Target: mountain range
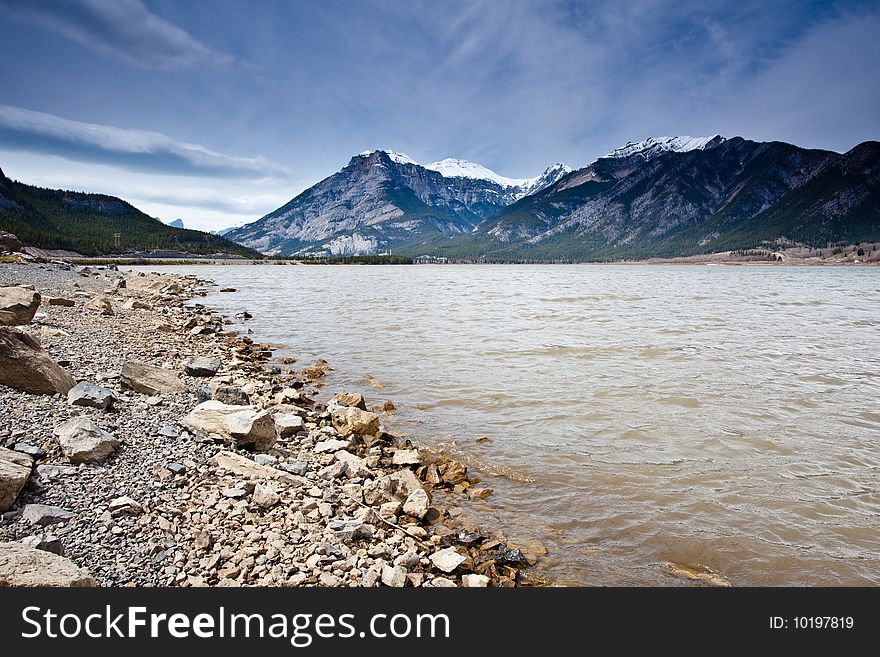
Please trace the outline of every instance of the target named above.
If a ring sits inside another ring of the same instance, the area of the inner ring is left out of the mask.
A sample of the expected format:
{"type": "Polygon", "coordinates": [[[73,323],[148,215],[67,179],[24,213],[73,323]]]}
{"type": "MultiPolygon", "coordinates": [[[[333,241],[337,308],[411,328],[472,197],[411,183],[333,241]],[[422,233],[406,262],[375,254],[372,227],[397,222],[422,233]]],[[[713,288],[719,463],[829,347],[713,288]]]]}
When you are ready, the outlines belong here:
{"type": "Polygon", "coordinates": [[[268,254],[362,255],[388,251],[413,253],[439,237],[465,235],[515,202],[552,184],[572,170],[562,163],[548,167],[541,175],[528,179],[507,179],[479,165],[462,160],[449,159],[422,166],[404,154],[391,150],[376,150],[354,155],[346,167],[300,194],[283,206],[255,222],[228,232],[225,237],[268,254]]]}
{"type": "Polygon", "coordinates": [[[260,219],[225,234],[228,238],[264,253],[276,255],[356,255],[388,252],[406,255],[435,255],[461,259],[512,260],[595,260],[678,256],[789,243],[823,246],[833,242],[880,241],[880,144],[870,140],[843,154],[782,143],[715,137],[664,137],[629,143],[577,171],[558,163],[532,179],[507,179],[477,164],[453,158],[423,165],[394,150],[374,150],[354,156],[348,165],[260,219]]]}

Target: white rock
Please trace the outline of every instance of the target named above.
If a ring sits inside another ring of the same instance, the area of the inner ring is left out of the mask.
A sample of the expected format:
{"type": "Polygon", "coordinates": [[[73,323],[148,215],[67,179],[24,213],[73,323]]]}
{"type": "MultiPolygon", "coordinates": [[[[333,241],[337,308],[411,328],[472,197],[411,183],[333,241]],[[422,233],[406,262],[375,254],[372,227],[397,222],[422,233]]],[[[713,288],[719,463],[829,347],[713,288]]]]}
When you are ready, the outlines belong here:
{"type": "Polygon", "coordinates": [[[421,519],[426,515],[430,505],[430,498],[427,492],[423,488],[418,488],[408,495],[403,506],[403,512],[408,515],[421,519]]]}
{"type": "Polygon", "coordinates": [[[298,415],[291,413],[277,413],[274,417],[276,431],[279,437],[286,438],[294,435],[305,428],[303,418],[298,415]]]}
{"type": "Polygon", "coordinates": [[[104,462],[119,446],[119,441],[110,434],[99,427],[90,419],[86,417],[75,417],[57,426],[54,431],[62,450],[72,463],[104,462]]]}
{"type": "Polygon", "coordinates": [[[313,451],[317,453],[334,452],[350,446],[350,442],[345,440],[331,439],[319,442],[314,446],[313,451]]]}
{"type": "Polygon", "coordinates": [[[194,432],[201,429],[210,435],[219,436],[222,440],[239,448],[246,448],[258,451],[266,451],[274,445],[276,438],[274,423],[270,414],[253,406],[227,405],[213,399],[200,404],[181,421],[182,425],[194,432]]]}
{"type": "Polygon", "coordinates": [[[446,573],[451,573],[467,559],[456,551],[452,546],[434,553],[429,558],[436,568],[446,573]]]}
{"type": "Polygon", "coordinates": [[[277,491],[270,487],[261,484],[257,484],[252,495],[253,502],[262,508],[268,509],[280,502],[281,498],[277,491]]]}
{"type": "Polygon", "coordinates": [[[488,576],[477,574],[467,574],[462,576],[462,583],[464,587],[487,587],[489,583],[490,579],[488,576]]]}
{"type": "Polygon", "coordinates": [[[392,459],[392,464],[397,465],[418,465],[420,462],[418,450],[414,449],[399,449],[394,452],[392,459]]]}
{"type": "Polygon", "coordinates": [[[406,569],[400,566],[392,567],[385,565],[382,570],[381,580],[384,585],[390,587],[404,587],[407,581],[406,577],[407,573],[406,569]]]}

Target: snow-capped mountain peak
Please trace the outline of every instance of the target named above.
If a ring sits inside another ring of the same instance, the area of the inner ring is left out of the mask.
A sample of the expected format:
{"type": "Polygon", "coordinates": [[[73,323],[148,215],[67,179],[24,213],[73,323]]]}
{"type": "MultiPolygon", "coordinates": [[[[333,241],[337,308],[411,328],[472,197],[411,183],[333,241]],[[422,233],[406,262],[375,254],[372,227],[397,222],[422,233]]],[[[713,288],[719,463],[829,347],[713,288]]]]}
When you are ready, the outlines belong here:
{"type": "Polygon", "coordinates": [[[495,182],[503,187],[520,187],[530,179],[515,179],[502,176],[483,166],[463,159],[447,158],[439,161],[423,165],[427,169],[436,171],[445,177],[461,177],[495,182]]]}
{"type": "Polygon", "coordinates": [[[395,151],[390,149],[377,149],[371,151],[369,150],[359,153],[360,157],[368,156],[375,152],[383,152],[394,162],[400,164],[419,164],[405,153],[395,151]]]}
{"type": "Polygon", "coordinates": [[[724,138],[717,134],[709,137],[692,137],[687,135],[671,137],[666,136],[655,138],[651,137],[639,142],[630,142],[605,156],[607,158],[619,158],[626,157],[636,154],[641,154],[648,159],[662,152],[685,152],[703,149],[714,146],[724,141],[724,138]]]}

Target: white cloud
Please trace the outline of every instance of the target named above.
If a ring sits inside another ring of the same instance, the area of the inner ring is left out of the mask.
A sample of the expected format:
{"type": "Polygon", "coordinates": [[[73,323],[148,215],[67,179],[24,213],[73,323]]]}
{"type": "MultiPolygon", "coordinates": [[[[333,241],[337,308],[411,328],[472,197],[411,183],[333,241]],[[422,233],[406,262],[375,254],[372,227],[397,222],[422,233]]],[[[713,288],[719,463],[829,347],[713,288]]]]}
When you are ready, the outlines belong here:
{"type": "Polygon", "coordinates": [[[210,150],[201,145],[178,142],[160,133],[73,121],[50,114],[0,104],[0,146],[7,149],[56,155],[72,160],[107,164],[134,171],[193,176],[254,179],[269,178],[287,178],[289,173],[283,166],[261,157],[236,157],[210,150]]]}
{"type": "Polygon", "coordinates": [[[102,55],[121,59],[129,64],[143,68],[168,69],[206,65],[221,65],[234,62],[235,58],[228,54],[216,51],[203,44],[187,32],[154,14],[139,0],[3,0],[0,9],[5,9],[8,14],[53,30],[74,41],[102,55]]]}

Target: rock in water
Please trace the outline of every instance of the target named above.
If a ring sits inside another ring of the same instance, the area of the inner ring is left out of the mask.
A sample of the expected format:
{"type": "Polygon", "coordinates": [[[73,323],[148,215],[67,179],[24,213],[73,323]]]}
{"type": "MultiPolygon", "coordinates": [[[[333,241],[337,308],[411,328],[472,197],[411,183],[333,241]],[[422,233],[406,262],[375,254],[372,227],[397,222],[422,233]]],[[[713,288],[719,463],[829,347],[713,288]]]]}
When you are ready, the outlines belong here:
{"type": "Polygon", "coordinates": [[[342,391],[336,393],[332,399],[337,401],[346,406],[358,408],[365,411],[367,410],[364,397],[359,393],[349,393],[342,391]]]}
{"type": "Polygon", "coordinates": [[[88,571],[77,566],[68,559],[46,551],[33,549],[19,543],[0,543],[0,587],[92,587],[96,584],[88,571]]]}
{"type": "Polygon", "coordinates": [[[184,369],[187,375],[198,377],[210,377],[215,375],[221,366],[221,362],[219,358],[199,357],[194,357],[184,362],[184,369]]]}
{"type": "Polygon", "coordinates": [[[194,432],[199,430],[218,436],[225,442],[230,443],[239,448],[245,448],[257,451],[265,451],[271,448],[276,441],[275,426],[271,414],[251,406],[226,405],[218,401],[210,400],[200,404],[181,421],[182,425],[194,432]]]}
{"type": "Polygon", "coordinates": [[[354,434],[359,436],[368,435],[375,435],[379,430],[380,417],[377,414],[359,409],[351,406],[346,407],[336,404],[332,404],[329,408],[333,425],[336,430],[343,436],[348,436],[354,434]]]}
{"type": "Polygon", "coordinates": [[[4,448],[0,448],[0,512],[7,511],[12,505],[27,481],[31,473],[32,465],[32,457],[4,448]]]}
{"type": "Polygon", "coordinates": [[[42,394],[67,393],[75,384],[73,378],[53,361],[34,338],[27,333],[10,329],[0,329],[0,384],[32,393],[42,394]]]}
{"type": "Polygon", "coordinates": [[[93,311],[106,316],[111,316],[114,314],[111,302],[106,296],[96,296],[84,306],[85,309],[93,311]]]}
{"type": "Polygon", "coordinates": [[[9,326],[27,324],[31,322],[41,302],[41,295],[31,287],[21,286],[5,286],[0,288],[0,324],[9,326]]]}
{"type": "Polygon", "coordinates": [[[79,381],[68,393],[68,402],[72,405],[99,408],[103,410],[109,409],[117,400],[113,392],[108,389],[86,381],[79,381]]]}
{"type": "Polygon", "coordinates": [[[184,391],[186,387],[173,371],[133,361],[124,363],[120,377],[120,382],[124,386],[147,395],[158,395],[184,391]]]}
{"type": "Polygon", "coordinates": [[[108,458],[119,445],[119,441],[110,434],[99,427],[90,419],[85,417],[75,417],[57,426],[54,430],[62,450],[72,463],[102,462],[108,458]]]}

